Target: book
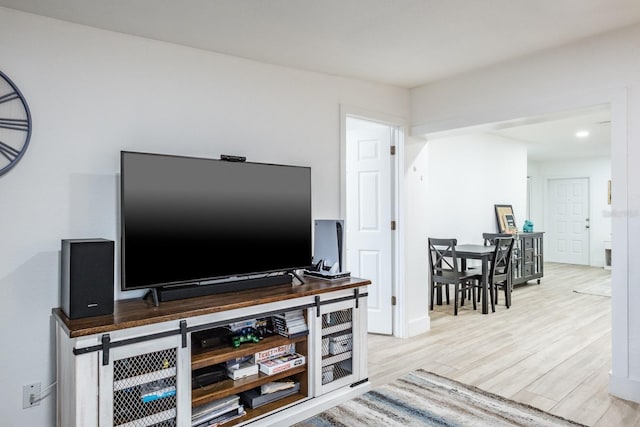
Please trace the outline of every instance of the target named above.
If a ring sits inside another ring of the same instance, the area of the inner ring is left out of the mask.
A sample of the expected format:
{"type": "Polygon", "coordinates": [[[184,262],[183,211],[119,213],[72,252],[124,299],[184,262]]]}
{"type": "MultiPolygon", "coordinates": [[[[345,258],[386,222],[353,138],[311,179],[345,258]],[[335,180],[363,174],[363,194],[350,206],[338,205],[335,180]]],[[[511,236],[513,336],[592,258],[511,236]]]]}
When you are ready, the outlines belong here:
{"type": "Polygon", "coordinates": [[[237,418],[238,418],[246,414],[243,404],[236,404],[229,408],[229,407],[203,415],[199,418],[193,419],[191,425],[194,427],[209,427],[218,426],[237,418]]]}
{"type": "Polygon", "coordinates": [[[297,310],[289,312],[273,315],[272,319],[274,330],[277,334],[291,338],[308,334],[308,327],[302,310],[297,310]]]}
{"type": "Polygon", "coordinates": [[[226,397],[192,408],[192,425],[196,425],[210,419],[228,412],[239,407],[239,396],[235,395],[226,397]]]}
{"type": "Polygon", "coordinates": [[[303,310],[293,310],[291,311],[285,312],[275,315],[276,317],[285,318],[283,319],[300,318],[304,318],[303,310]]]}
{"type": "Polygon", "coordinates": [[[259,370],[264,373],[268,375],[272,375],[278,373],[286,371],[305,364],[305,357],[297,353],[293,354],[278,357],[278,358],[267,360],[259,363],[259,370]]]}
{"type": "Polygon", "coordinates": [[[271,382],[264,384],[260,386],[260,395],[270,394],[278,391],[295,387],[296,383],[293,381],[281,381],[279,382],[271,382]]]}
{"type": "Polygon", "coordinates": [[[253,363],[257,363],[284,355],[295,353],[295,343],[283,345],[266,350],[254,353],[253,363]]]}

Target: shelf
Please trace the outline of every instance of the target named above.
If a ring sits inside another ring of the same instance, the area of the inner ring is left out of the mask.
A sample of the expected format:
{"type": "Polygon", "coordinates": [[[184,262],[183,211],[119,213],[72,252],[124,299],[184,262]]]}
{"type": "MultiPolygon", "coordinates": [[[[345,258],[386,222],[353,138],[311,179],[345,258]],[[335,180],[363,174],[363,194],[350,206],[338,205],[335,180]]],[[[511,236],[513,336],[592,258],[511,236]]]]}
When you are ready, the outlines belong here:
{"type": "Polygon", "coordinates": [[[114,381],[113,387],[114,391],[122,390],[128,388],[176,376],[176,367],[172,367],[170,368],[164,369],[140,375],[131,377],[116,381],[114,381]]]}
{"type": "Polygon", "coordinates": [[[325,327],[322,330],[322,335],[325,336],[337,333],[346,330],[350,330],[352,327],[352,322],[347,322],[339,324],[333,326],[325,327]]]}
{"type": "Polygon", "coordinates": [[[202,368],[225,362],[232,359],[255,354],[254,353],[283,345],[305,341],[307,340],[307,336],[304,336],[291,339],[278,335],[263,338],[259,343],[245,343],[235,349],[229,346],[203,349],[193,349],[193,353],[191,359],[191,366],[192,370],[196,370],[202,368]]]}
{"type": "Polygon", "coordinates": [[[255,409],[251,409],[245,406],[246,414],[243,416],[224,424],[226,426],[233,426],[245,422],[250,419],[254,419],[260,416],[289,405],[307,399],[307,396],[298,393],[298,394],[291,395],[267,404],[255,409]]]}
{"type": "Polygon", "coordinates": [[[176,418],[177,410],[175,408],[159,413],[148,416],[144,418],[137,419],[132,421],[120,424],[116,424],[116,427],[130,427],[151,426],[155,425],[161,422],[168,421],[176,418]]]}
{"type": "Polygon", "coordinates": [[[226,379],[208,386],[192,390],[192,408],[218,399],[252,389],[269,382],[278,380],[301,373],[306,371],[307,367],[306,364],[274,375],[268,375],[261,373],[235,381],[230,379],[226,379]]]}
{"type": "Polygon", "coordinates": [[[345,352],[335,355],[325,356],[322,361],[322,365],[323,367],[335,364],[339,362],[344,360],[351,359],[352,357],[352,351],[345,351],[345,352]]]}

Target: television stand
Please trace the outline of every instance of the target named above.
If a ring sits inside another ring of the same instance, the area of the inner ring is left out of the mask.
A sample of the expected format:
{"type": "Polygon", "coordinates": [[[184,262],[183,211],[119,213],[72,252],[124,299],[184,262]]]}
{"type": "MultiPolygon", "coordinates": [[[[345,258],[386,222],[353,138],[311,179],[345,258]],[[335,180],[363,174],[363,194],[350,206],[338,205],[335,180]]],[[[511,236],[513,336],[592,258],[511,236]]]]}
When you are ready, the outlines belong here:
{"type": "Polygon", "coordinates": [[[157,307],[160,302],[172,301],[182,299],[197,297],[222,293],[233,292],[270,286],[292,283],[293,277],[291,273],[270,276],[266,276],[254,278],[242,279],[212,284],[198,284],[178,286],[157,287],[152,289],[143,297],[146,298],[151,294],[154,303],[157,307]]]}
{"type": "Polygon", "coordinates": [[[331,283],[306,277],[304,286],[276,286],[197,298],[187,301],[164,302],[159,310],[140,298],[115,301],[113,315],[70,320],[59,307],[53,310],[57,348],[57,425],[68,427],[89,427],[147,425],[191,426],[192,416],[210,402],[233,397],[250,390],[258,392],[265,383],[289,381],[299,384],[296,392],[256,408],[244,407],[246,414],[224,426],[288,426],[357,396],[369,390],[367,359],[367,334],[368,280],[351,278],[331,283]],[[308,335],[267,334],[258,342],[245,342],[237,347],[225,342],[202,345],[202,336],[217,336],[217,330],[253,320],[273,318],[283,313],[302,314],[308,335]],[[239,379],[225,378],[208,385],[200,385],[195,381],[204,370],[240,358],[271,354],[288,348],[305,357],[304,362],[276,372],[261,372],[239,379]],[[333,347],[331,343],[337,335],[345,345],[333,347]]]}

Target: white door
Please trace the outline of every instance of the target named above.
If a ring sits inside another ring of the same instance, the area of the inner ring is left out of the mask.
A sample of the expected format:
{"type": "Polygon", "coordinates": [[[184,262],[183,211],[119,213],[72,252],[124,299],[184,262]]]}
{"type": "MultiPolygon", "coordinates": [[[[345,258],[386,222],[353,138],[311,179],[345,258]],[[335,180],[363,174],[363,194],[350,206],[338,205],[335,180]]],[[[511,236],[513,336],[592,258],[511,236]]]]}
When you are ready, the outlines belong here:
{"type": "Polygon", "coordinates": [[[570,179],[549,179],[549,212],[548,253],[544,255],[548,261],[573,264],[589,265],[589,229],[590,225],[589,212],[589,182],[587,178],[572,178],[570,179]]]}
{"type": "Polygon", "coordinates": [[[392,161],[390,152],[395,129],[389,126],[347,117],[346,154],[346,253],[347,267],[353,276],[369,279],[373,284],[369,286],[368,309],[368,330],[373,333],[392,334],[393,330],[392,293],[393,284],[392,277],[392,232],[391,228],[392,212],[392,161]]]}

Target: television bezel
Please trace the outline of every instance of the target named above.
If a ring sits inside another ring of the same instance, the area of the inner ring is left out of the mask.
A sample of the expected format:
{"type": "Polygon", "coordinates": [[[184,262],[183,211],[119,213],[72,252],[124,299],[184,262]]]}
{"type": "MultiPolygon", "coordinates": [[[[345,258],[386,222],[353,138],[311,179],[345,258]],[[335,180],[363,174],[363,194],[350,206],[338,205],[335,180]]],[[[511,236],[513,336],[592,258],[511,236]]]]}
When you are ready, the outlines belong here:
{"type": "Polygon", "coordinates": [[[312,175],[310,166],[305,166],[260,162],[234,161],[205,157],[136,151],[122,150],[120,154],[120,194],[119,200],[120,204],[119,213],[120,237],[120,291],[130,291],[159,288],[184,287],[192,285],[202,285],[211,286],[220,285],[221,289],[230,289],[231,282],[238,282],[239,284],[253,280],[258,284],[260,278],[272,276],[276,273],[288,273],[297,270],[310,268],[312,264],[312,229],[313,225],[312,206],[312,175]],[[241,272],[230,274],[165,282],[136,286],[127,286],[126,275],[126,247],[125,243],[126,225],[124,214],[125,206],[124,200],[125,172],[123,167],[124,157],[129,154],[155,156],[169,158],[191,159],[203,161],[237,163],[303,169],[308,170],[309,178],[309,209],[309,230],[308,234],[309,250],[308,254],[309,263],[305,265],[297,265],[267,270],[241,272]]]}

